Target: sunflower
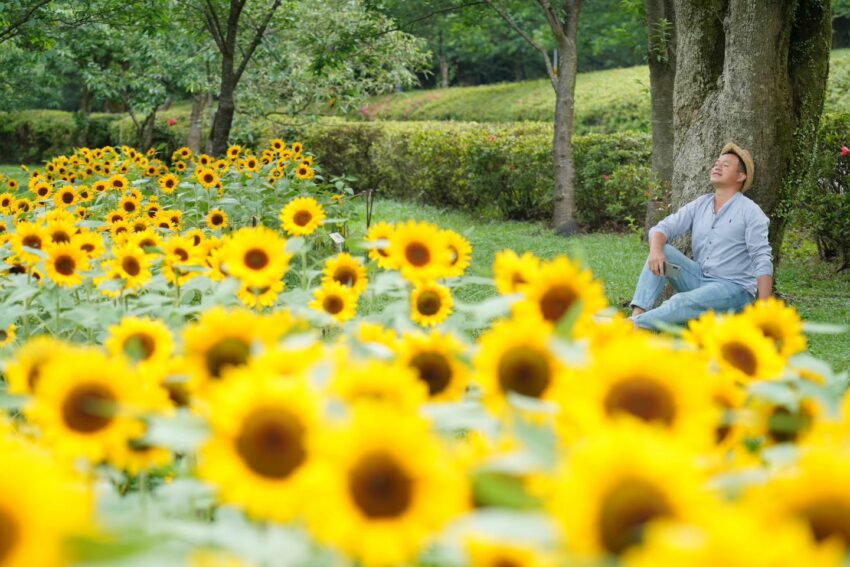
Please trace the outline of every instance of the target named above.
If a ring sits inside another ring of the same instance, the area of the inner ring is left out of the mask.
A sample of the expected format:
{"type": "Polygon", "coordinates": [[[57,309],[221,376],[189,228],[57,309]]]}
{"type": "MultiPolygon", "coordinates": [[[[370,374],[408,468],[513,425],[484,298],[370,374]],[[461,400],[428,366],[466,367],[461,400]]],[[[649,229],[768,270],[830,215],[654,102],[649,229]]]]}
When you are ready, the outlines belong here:
{"type": "Polygon", "coordinates": [[[484,390],[485,403],[498,412],[504,409],[509,395],[517,395],[544,400],[551,400],[565,377],[565,368],[552,351],[549,344],[552,337],[550,328],[532,319],[504,320],[496,324],[479,339],[479,350],[474,362],[477,380],[484,390]]]}
{"type": "Polygon", "coordinates": [[[186,267],[195,268],[203,265],[202,251],[195,246],[191,238],[186,236],[173,235],[164,242],[164,254],[163,274],[168,281],[176,285],[182,285],[200,273],[193,269],[187,270],[182,268],[186,267]]]}
{"type": "Polygon", "coordinates": [[[20,222],[15,225],[15,231],[12,241],[13,248],[18,258],[22,263],[30,265],[36,264],[41,260],[41,256],[37,253],[28,251],[28,249],[42,250],[50,241],[49,235],[44,227],[28,222],[20,222]]]}
{"type": "Polygon", "coordinates": [[[160,188],[163,193],[170,194],[175,190],[179,183],[179,179],[176,175],[172,174],[166,174],[158,179],[158,183],[160,188]]]}
{"type": "Polygon", "coordinates": [[[65,243],[70,242],[77,229],[74,224],[73,220],[56,220],[48,222],[46,227],[51,243],[65,243]]]}
{"type": "Polygon", "coordinates": [[[33,203],[29,200],[25,198],[20,198],[15,201],[14,206],[14,212],[21,213],[27,213],[33,209],[33,203]]]}
{"type": "Polygon", "coordinates": [[[367,567],[411,563],[435,535],[451,521],[465,512],[469,501],[469,489],[462,470],[451,458],[441,443],[428,429],[428,423],[415,415],[400,413],[384,406],[370,404],[354,408],[352,419],[346,427],[328,433],[320,444],[313,474],[314,490],[310,505],[306,508],[308,529],[317,540],[338,549],[367,567]]]}
{"type": "Polygon", "coordinates": [[[54,204],[58,207],[68,207],[74,205],[78,200],[78,196],[73,186],[65,186],[58,190],[54,196],[54,204]]]}
{"type": "Polygon", "coordinates": [[[749,319],[754,325],[760,329],[765,336],[773,341],[779,354],[786,358],[806,350],[806,339],[803,333],[803,323],[797,311],[792,307],[786,306],[782,300],[772,297],[766,300],[757,301],[746,308],[741,316],[749,319]]]}
{"type": "Polygon", "coordinates": [[[680,435],[694,446],[708,447],[714,442],[712,427],[720,421],[718,408],[714,404],[708,365],[693,353],[674,350],[671,345],[650,338],[641,334],[614,341],[595,352],[591,363],[573,379],[564,382],[558,396],[562,409],[561,420],[566,429],[576,427],[581,434],[609,426],[612,422],[623,419],[640,421],[680,435]]]}
{"type": "Polygon", "coordinates": [[[183,341],[187,367],[192,376],[195,387],[222,378],[228,368],[236,368],[246,365],[251,359],[255,343],[269,346],[276,340],[276,336],[265,319],[249,311],[241,309],[228,310],[221,307],[216,307],[203,312],[197,322],[187,325],[183,330],[183,341]]]}
{"type": "Polygon", "coordinates": [[[228,215],[223,210],[215,208],[209,211],[209,212],[206,218],[206,225],[212,230],[221,230],[227,228],[228,224],[228,215]]]}
{"type": "Polygon", "coordinates": [[[430,401],[456,401],[462,398],[466,390],[469,379],[469,370],[459,357],[466,355],[466,347],[454,334],[432,331],[428,334],[416,333],[405,334],[398,348],[398,360],[415,371],[419,380],[427,386],[430,401]]]}
{"type": "Polygon", "coordinates": [[[271,139],[270,146],[274,151],[279,152],[285,149],[286,145],[284,141],[279,138],[271,139]]]}
{"type": "Polygon", "coordinates": [[[585,319],[607,307],[607,301],[602,283],[594,279],[590,270],[583,270],[564,255],[543,264],[525,288],[525,299],[515,304],[514,308],[517,313],[528,314],[545,322],[556,324],[574,307],[579,308],[585,319]]]}
{"type": "Polygon", "coordinates": [[[243,228],[234,233],[222,248],[222,258],[226,273],[241,280],[244,284],[256,287],[268,286],[271,282],[282,279],[288,269],[291,256],[286,250],[286,240],[277,231],[261,226],[243,228]]]}
{"type": "Polygon", "coordinates": [[[54,356],[61,357],[68,348],[67,344],[50,336],[44,335],[30,339],[15,351],[15,357],[10,360],[5,370],[5,376],[10,393],[18,395],[29,394],[33,392],[41,378],[44,365],[54,356]]]}
{"type": "Polygon", "coordinates": [[[389,244],[395,230],[395,226],[386,222],[381,221],[371,226],[368,231],[365,240],[372,246],[369,251],[369,257],[377,262],[380,267],[386,269],[394,269],[396,266],[392,263],[389,251],[389,244]]]}
{"type": "Polygon", "coordinates": [[[508,541],[497,540],[490,536],[469,537],[466,542],[466,549],[469,567],[553,567],[556,563],[539,551],[530,545],[508,541]]]}
{"type": "Polygon", "coordinates": [[[784,361],[777,353],[773,340],[765,336],[759,328],[746,317],[725,317],[711,335],[707,346],[707,350],[722,372],[728,373],[738,381],[744,383],[756,380],[774,379],[779,377],[784,367],[784,361]]]}
{"type": "Polygon", "coordinates": [[[137,437],[128,439],[124,445],[115,447],[110,453],[109,461],[115,469],[126,472],[129,476],[137,476],[144,472],[153,471],[167,467],[174,462],[174,454],[171,450],[151,444],[146,438],[147,429],[137,437]]]}
{"type": "Polygon", "coordinates": [[[216,186],[219,182],[219,177],[215,170],[207,167],[200,167],[195,172],[195,176],[202,186],[208,190],[216,186]]]}
{"type": "Polygon", "coordinates": [[[112,268],[120,279],[124,280],[123,288],[129,290],[139,290],[151,279],[152,275],[150,267],[152,260],[151,256],[145,253],[143,249],[140,247],[128,242],[127,244],[113,249],[113,259],[108,262],[108,267],[112,268]]]}
{"type": "Polygon", "coordinates": [[[16,326],[14,323],[5,328],[0,328],[0,347],[8,346],[14,343],[16,336],[16,326]]]}
{"type": "Polygon", "coordinates": [[[372,343],[382,345],[393,352],[399,345],[399,336],[393,329],[387,328],[380,324],[376,323],[361,321],[357,329],[356,339],[362,343],[372,343]]]}
{"type": "Polygon", "coordinates": [[[299,197],[291,200],[281,211],[280,216],[281,223],[284,229],[289,235],[296,236],[307,236],[313,234],[319,227],[326,217],[323,207],[316,200],[311,197],[299,197]]]}
{"type": "Polygon", "coordinates": [[[128,366],[120,359],[110,358],[95,349],[74,348],[52,358],[44,365],[35,392],[35,403],[27,409],[27,416],[40,427],[46,440],[55,447],[59,453],[71,457],[85,457],[95,463],[106,457],[110,452],[143,432],[145,427],[140,419],[141,413],[153,405],[146,407],[147,398],[128,366]]]}
{"type": "Polygon", "coordinates": [[[10,567],[57,567],[70,564],[72,560],[68,553],[67,540],[75,536],[90,535],[93,530],[93,505],[91,493],[73,481],[72,476],[49,455],[0,427],[0,466],[4,472],[0,479],[0,564],[10,567]]]}
{"type": "Polygon", "coordinates": [[[707,344],[710,342],[710,338],[716,331],[719,323],[722,319],[712,310],[704,312],[698,319],[693,319],[688,322],[687,329],[683,331],[682,338],[685,342],[690,344],[699,349],[705,349],[707,344]]]}
{"type": "Polygon", "coordinates": [[[659,520],[686,521],[715,504],[703,485],[706,479],[698,468],[696,455],[685,446],[666,435],[635,422],[622,422],[617,426],[603,430],[575,445],[557,480],[549,503],[551,514],[561,529],[565,540],[574,553],[590,559],[602,559],[607,556],[619,556],[640,546],[646,529],[659,520]]]}
{"type": "Polygon", "coordinates": [[[472,247],[468,240],[456,232],[451,230],[443,230],[444,234],[446,235],[450,252],[450,258],[449,267],[446,272],[446,277],[461,277],[470,264],[472,252],[472,247]]]}
{"type": "Polygon", "coordinates": [[[782,443],[798,443],[812,433],[824,412],[823,408],[817,399],[812,397],[805,397],[792,404],[784,404],[759,398],[754,399],[747,407],[747,417],[746,430],[750,438],[760,440],[763,448],[782,443]]]}
{"type": "Polygon", "coordinates": [[[238,145],[232,145],[227,149],[226,154],[229,159],[233,160],[237,159],[240,155],[242,151],[242,147],[238,145]]]}
{"type": "Polygon", "coordinates": [[[268,285],[260,286],[251,286],[244,283],[240,285],[237,296],[244,306],[253,308],[260,307],[271,307],[276,303],[280,293],[283,291],[284,284],[282,279],[268,281],[268,285]]]}
{"type": "Polygon", "coordinates": [[[335,281],[330,281],[314,291],[314,300],[309,303],[309,307],[317,311],[322,312],[332,317],[335,322],[342,323],[355,317],[356,313],[358,298],[357,294],[350,288],[335,281]]]}
{"type": "Polygon", "coordinates": [[[186,162],[181,160],[182,161],[178,161],[173,164],[174,169],[179,173],[184,173],[188,170],[188,166],[186,162]]]}
{"type": "Polygon", "coordinates": [[[234,371],[226,380],[216,385],[210,395],[208,412],[212,435],[200,451],[198,475],[216,488],[221,501],[241,507],[252,517],[283,522],[291,521],[309,502],[310,495],[307,489],[314,450],[314,436],[319,427],[319,400],[300,380],[279,380],[274,374],[259,374],[243,369],[234,371]]]}
{"type": "Polygon", "coordinates": [[[53,186],[49,183],[45,181],[37,182],[31,189],[35,195],[38,200],[45,200],[49,199],[53,192],[53,186]]]}
{"type": "Polygon", "coordinates": [[[7,210],[11,208],[15,201],[15,194],[7,192],[0,194],[0,209],[7,210]]]}
{"type": "Polygon", "coordinates": [[[206,238],[206,234],[204,233],[203,229],[199,228],[194,228],[185,232],[184,232],[183,236],[191,240],[193,246],[198,247],[203,243],[206,238]]]}
{"type": "Polygon", "coordinates": [[[410,300],[411,308],[411,319],[416,323],[424,327],[432,327],[445,321],[452,312],[453,300],[450,290],[445,286],[432,282],[418,282],[412,292],[410,300]]]}
{"type": "Polygon", "coordinates": [[[542,262],[530,252],[526,252],[521,256],[512,250],[504,250],[497,253],[494,260],[493,269],[497,291],[504,295],[509,295],[524,291],[528,283],[537,277],[542,262]]]}
{"type": "Polygon", "coordinates": [[[778,521],[764,518],[762,513],[747,506],[727,507],[713,513],[705,514],[697,521],[689,524],[675,523],[660,523],[651,527],[647,532],[644,545],[625,556],[620,564],[624,567],[672,567],[676,566],[703,567],[776,567],[795,565],[816,565],[822,567],[837,567],[842,564],[840,553],[819,548],[813,544],[805,528],[790,521],[778,521]]]}
{"type": "Polygon", "coordinates": [[[120,199],[118,204],[118,208],[123,211],[127,214],[127,218],[135,216],[139,213],[140,209],[140,204],[139,200],[135,198],[131,195],[126,195],[120,199]]]}
{"type": "Polygon", "coordinates": [[[348,253],[343,252],[334,257],[328,259],[324,266],[322,284],[334,281],[351,288],[358,295],[362,294],[366,289],[368,284],[365,268],[358,258],[354,258],[348,253]]]}
{"type": "Polygon", "coordinates": [[[158,365],[166,364],[174,352],[174,342],[168,326],[160,320],[154,319],[134,317],[124,317],[120,324],[110,326],[108,330],[108,336],[104,344],[107,350],[112,356],[125,358],[133,364],[158,365]]]}
{"type": "Polygon", "coordinates": [[[260,163],[255,156],[249,156],[244,159],[243,166],[245,170],[252,172],[260,172],[260,163]]]}
{"type": "Polygon", "coordinates": [[[131,187],[129,180],[125,176],[120,174],[111,176],[107,183],[109,188],[116,191],[121,192],[131,187]]]}
{"type": "Polygon", "coordinates": [[[49,244],[44,248],[48,256],[45,262],[46,273],[56,284],[65,287],[70,287],[81,284],[84,280],[81,273],[89,269],[89,261],[84,252],[69,242],[55,244],[49,244]]]}
{"type": "Polygon", "coordinates": [[[314,169],[309,166],[305,164],[301,164],[296,167],[295,172],[297,178],[303,180],[310,180],[315,177],[315,173],[314,169]]]}
{"type": "Polygon", "coordinates": [[[396,362],[388,362],[375,359],[370,359],[362,362],[352,363],[347,360],[337,364],[329,386],[330,391],[338,397],[350,404],[361,402],[373,403],[382,402],[402,411],[406,408],[414,412],[428,399],[428,388],[425,381],[419,379],[416,371],[409,366],[396,362]]]}
{"type": "Polygon", "coordinates": [[[412,221],[397,225],[390,239],[389,252],[393,265],[400,269],[403,275],[410,280],[420,280],[437,279],[445,276],[449,268],[451,260],[451,253],[447,243],[445,233],[435,226],[429,223],[412,221]]]}

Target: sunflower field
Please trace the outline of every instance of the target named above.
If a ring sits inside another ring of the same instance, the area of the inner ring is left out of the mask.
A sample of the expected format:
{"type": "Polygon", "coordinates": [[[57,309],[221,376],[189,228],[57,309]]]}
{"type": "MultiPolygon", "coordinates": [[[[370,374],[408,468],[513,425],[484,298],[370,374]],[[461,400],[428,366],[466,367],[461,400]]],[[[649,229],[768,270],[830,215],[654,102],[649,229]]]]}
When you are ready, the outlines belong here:
{"type": "Polygon", "coordinates": [[[850,536],[850,408],[845,392],[848,379],[809,354],[799,314],[778,300],[759,302],[738,315],[708,313],[685,328],[658,335],[639,330],[608,304],[602,284],[582,263],[566,256],[543,260],[526,251],[499,252],[489,277],[468,275],[473,248],[464,235],[423,222],[387,218],[358,233],[357,195],[344,179],[324,179],[320,162],[299,143],[276,139],[260,152],[232,145],[222,160],[181,148],[169,157],[125,147],[83,148],[29,171],[24,180],[0,177],[0,353],[2,364],[0,435],[0,566],[110,565],[273,566],[301,565],[535,567],[564,566],[764,566],[845,564],[850,536]],[[467,285],[496,290],[478,303],[460,300],[467,285]]]}

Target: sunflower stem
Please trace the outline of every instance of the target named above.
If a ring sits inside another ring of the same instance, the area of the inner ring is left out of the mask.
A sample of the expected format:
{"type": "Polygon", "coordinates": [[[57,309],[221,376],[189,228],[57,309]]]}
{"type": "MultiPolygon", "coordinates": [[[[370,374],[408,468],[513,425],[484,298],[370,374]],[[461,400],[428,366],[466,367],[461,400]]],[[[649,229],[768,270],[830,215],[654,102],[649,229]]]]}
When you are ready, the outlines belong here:
{"type": "Polygon", "coordinates": [[[302,286],[305,291],[309,289],[309,283],[307,269],[307,255],[306,246],[303,246],[300,252],[301,258],[301,276],[302,286]]]}

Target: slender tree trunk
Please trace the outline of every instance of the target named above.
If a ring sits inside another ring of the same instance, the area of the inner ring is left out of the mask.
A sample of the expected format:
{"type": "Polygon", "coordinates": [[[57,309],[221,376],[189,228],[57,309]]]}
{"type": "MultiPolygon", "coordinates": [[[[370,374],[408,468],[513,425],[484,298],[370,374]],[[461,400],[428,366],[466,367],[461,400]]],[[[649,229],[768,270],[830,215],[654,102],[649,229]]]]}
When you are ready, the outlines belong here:
{"type": "Polygon", "coordinates": [[[203,113],[207,102],[208,96],[207,92],[202,91],[195,94],[192,99],[192,105],[190,117],[189,129],[187,137],[187,146],[196,154],[200,152],[201,148],[201,137],[203,117],[203,113]]]}
{"type": "Polygon", "coordinates": [[[677,28],[677,60],[674,96],[674,169],[672,181],[672,200],[675,208],[710,190],[708,171],[723,144],[731,140],[751,152],[755,163],[754,185],[746,195],[756,201],[771,219],[770,238],[776,260],[795,181],[808,175],[812,158],[811,141],[816,132],[823,104],[831,37],[830,0],[675,0],[677,28]]]}
{"type": "Polygon", "coordinates": [[[571,142],[572,138],[574,118],[574,101],[577,66],[577,44],[578,22],[581,4],[579,0],[565,2],[567,20],[563,28],[564,33],[558,42],[558,55],[553,150],[555,189],[553,222],[556,232],[563,235],[573,234],[577,230],[575,211],[575,167],[571,142]]]}
{"type": "Polygon", "coordinates": [[[652,126],[652,171],[654,179],[658,186],[658,193],[650,196],[647,202],[644,237],[648,230],[667,214],[666,205],[669,201],[673,172],[674,147],[673,98],[675,80],[676,58],[675,14],[673,0],[645,0],[645,7],[648,35],[648,56],[650,75],[652,126]]]}
{"type": "Polygon", "coordinates": [[[78,113],[75,119],[78,127],[78,133],[76,142],[79,146],[84,147],[89,145],[88,137],[90,121],[92,94],[88,87],[83,84],[81,91],[81,95],[78,113]]]}
{"type": "Polygon", "coordinates": [[[138,147],[144,151],[152,147],[157,109],[155,109],[142,121],[138,136],[139,138],[139,143],[138,147]]]}
{"type": "Polygon", "coordinates": [[[224,155],[228,147],[229,138],[235,109],[234,91],[236,86],[233,65],[233,57],[231,53],[222,57],[222,72],[218,105],[213,121],[210,137],[212,141],[212,154],[219,156],[224,155]]]}
{"type": "Polygon", "coordinates": [[[441,84],[441,88],[449,88],[449,69],[448,60],[445,54],[440,54],[438,58],[440,69],[441,84]]]}

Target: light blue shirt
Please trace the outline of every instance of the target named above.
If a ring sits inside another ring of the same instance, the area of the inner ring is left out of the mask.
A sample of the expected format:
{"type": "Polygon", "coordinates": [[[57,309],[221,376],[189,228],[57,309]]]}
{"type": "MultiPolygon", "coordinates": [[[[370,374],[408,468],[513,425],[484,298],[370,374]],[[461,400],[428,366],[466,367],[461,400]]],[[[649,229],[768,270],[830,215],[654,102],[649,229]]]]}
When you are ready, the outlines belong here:
{"type": "Polygon", "coordinates": [[[763,275],[773,275],[772,250],[768,240],[769,219],[757,204],[739,192],[723,205],[717,214],[714,213],[714,194],[700,196],[661,221],[651,229],[649,235],[659,231],[667,236],[668,241],[690,232],[692,236],[692,244],[694,259],[700,266],[705,276],[737,283],[755,297],[757,289],[756,278],[763,275]]]}

